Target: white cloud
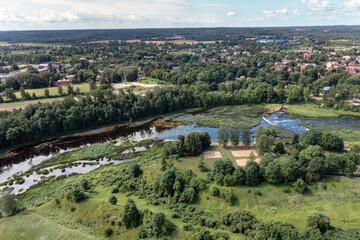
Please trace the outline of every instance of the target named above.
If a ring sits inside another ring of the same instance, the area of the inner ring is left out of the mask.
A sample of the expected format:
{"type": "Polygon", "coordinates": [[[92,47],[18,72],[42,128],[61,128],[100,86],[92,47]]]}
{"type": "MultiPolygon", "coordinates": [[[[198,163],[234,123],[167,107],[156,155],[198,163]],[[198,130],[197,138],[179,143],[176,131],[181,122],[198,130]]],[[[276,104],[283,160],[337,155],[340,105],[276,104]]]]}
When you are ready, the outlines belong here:
{"type": "Polygon", "coordinates": [[[360,0],[352,0],[347,2],[346,3],[345,1],[344,6],[349,9],[356,10],[358,8],[360,8],[360,0]]]}
{"type": "Polygon", "coordinates": [[[80,18],[77,14],[70,11],[62,12],[57,12],[54,10],[44,8],[44,9],[36,12],[32,15],[30,16],[22,14],[18,11],[18,10],[10,8],[12,9],[0,9],[0,22],[5,23],[3,22],[10,23],[34,23],[38,24],[38,23],[42,24],[47,23],[55,23],[74,22],[76,21],[80,18]]]}
{"type": "Polygon", "coordinates": [[[182,17],[178,18],[173,16],[169,16],[168,18],[167,16],[167,22],[170,23],[179,23],[196,24],[214,24],[218,22],[216,18],[214,17],[209,18],[189,17],[182,17]]]}
{"type": "Polygon", "coordinates": [[[237,14],[235,12],[231,11],[227,13],[228,18],[229,17],[234,16],[237,14]]]}
{"type": "Polygon", "coordinates": [[[296,10],[285,8],[284,9],[274,10],[263,10],[262,12],[266,18],[275,18],[279,20],[288,20],[300,15],[299,11],[295,9],[296,10]]]}
{"type": "Polygon", "coordinates": [[[245,22],[256,22],[263,21],[266,19],[263,17],[259,17],[257,18],[253,18],[243,19],[240,21],[245,22]]]}
{"type": "Polygon", "coordinates": [[[320,12],[333,11],[334,9],[332,6],[330,1],[324,0],[323,1],[317,0],[302,0],[300,1],[304,4],[307,4],[307,7],[310,12],[320,12]]]}

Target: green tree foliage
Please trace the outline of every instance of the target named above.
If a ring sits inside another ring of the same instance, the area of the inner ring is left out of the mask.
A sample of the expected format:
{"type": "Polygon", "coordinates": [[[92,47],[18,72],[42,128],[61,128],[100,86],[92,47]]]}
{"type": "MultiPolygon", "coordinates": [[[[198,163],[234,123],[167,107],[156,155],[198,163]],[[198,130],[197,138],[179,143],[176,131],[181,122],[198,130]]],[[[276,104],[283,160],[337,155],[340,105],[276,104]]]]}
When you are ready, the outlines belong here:
{"type": "Polygon", "coordinates": [[[267,182],[275,184],[278,184],[282,182],[282,178],[281,165],[276,162],[272,162],[268,164],[265,169],[265,178],[267,182]]]}
{"type": "Polygon", "coordinates": [[[279,141],[275,144],[274,148],[274,152],[276,153],[283,154],[286,152],[284,146],[284,144],[280,141],[279,141]]]}
{"type": "Polygon", "coordinates": [[[89,83],[90,91],[96,90],[97,88],[96,82],[94,80],[90,80],[89,83]]]}
{"type": "Polygon", "coordinates": [[[44,92],[44,96],[45,98],[49,98],[50,94],[49,90],[47,89],[45,89],[44,92]]]}
{"type": "Polygon", "coordinates": [[[286,102],[288,103],[292,103],[301,102],[303,99],[303,94],[300,89],[296,86],[295,86],[287,89],[287,97],[288,95],[286,102]]]}
{"type": "Polygon", "coordinates": [[[20,87],[20,91],[21,99],[24,100],[29,100],[31,99],[31,95],[29,93],[25,92],[24,87],[22,86],[20,87]]]}
{"type": "Polygon", "coordinates": [[[217,130],[217,135],[218,133],[217,139],[220,144],[224,147],[226,147],[227,144],[229,139],[229,131],[228,127],[227,127],[223,125],[221,125],[217,130]]]}
{"type": "Polygon", "coordinates": [[[200,232],[197,237],[196,240],[215,240],[215,239],[208,230],[204,229],[201,229],[200,232]]]}
{"type": "Polygon", "coordinates": [[[136,67],[126,67],[120,70],[120,71],[122,74],[122,76],[125,81],[132,82],[136,81],[138,78],[138,71],[136,67]]]}
{"type": "Polygon", "coordinates": [[[342,164],[343,160],[342,156],[335,154],[331,153],[327,155],[325,159],[325,173],[330,174],[338,174],[341,172],[342,168],[342,164]]]}
{"type": "Polygon", "coordinates": [[[199,133],[195,131],[190,133],[185,137],[184,143],[184,147],[187,153],[191,155],[197,155],[201,153],[202,149],[202,144],[199,133]]]}
{"type": "Polygon", "coordinates": [[[303,238],[301,239],[316,240],[325,240],[324,236],[322,234],[319,230],[318,228],[312,227],[306,227],[302,229],[301,228],[300,235],[303,238]]]}
{"type": "Polygon", "coordinates": [[[211,144],[211,138],[208,132],[202,132],[200,135],[201,142],[202,144],[202,148],[203,150],[206,149],[210,148],[211,144]]]}
{"type": "Polygon", "coordinates": [[[135,203],[132,199],[128,199],[124,206],[124,212],[123,212],[121,220],[123,225],[124,226],[128,229],[137,227],[138,226],[142,223],[142,217],[135,203]]]}
{"type": "Polygon", "coordinates": [[[109,199],[109,203],[113,205],[116,205],[117,203],[117,198],[115,196],[111,195],[109,199]]]}
{"type": "Polygon", "coordinates": [[[166,216],[162,213],[153,213],[148,210],[144,210],[144,217],[143,224],[139,230],[137,236],[141,239],[154,237],[159,238],[170,235],[176,228],[176,226],[166,219],[166,216]]]}
{"type": "Polygon", "coordinates": [[[294,188],[296,193],[302,194],[305,193],[305,192],[307,188],[306,184],[300,177],[293,185],[294,188]]]}
{"type": "Polygon", "coordinates": [[[265,154],[266,152],[270,152],[271,149],[273,145],[274,141],[274,137],[272,136],[261,135],[259,138],[256,138],[256,146],[258,149],[259,153],[261,156],[265,154]]]}
{"type": "Polygon", "coordinates": [[[321,145],[322,140],[322,136],[323,134],[319,131],[311,129],[309,130],[304,132],[301,136],[301,141],[306,145],[304,146],[315,145],[321,145]]]}
{"type": "Polygon", "coordinates": [[[234,205],[237,199],[233,192],[233,189],[226,189],[222,191],[221,192],[221,197],[227,202],[231,205],[234,205]]]}
{"type": "Polygon", "coordinates": [[[6,216],[10,216],[14,215],[17,211],[18,210],[18,206],[16,198],[14,194],[10,194],[9,192],[5,192],[1,194],[0,199],[0,213],[1,213],[6,216]]]}
{"type": "Polygon", "coordinates": [[[72,85],[70,83],[67,87],[67,92],[70,96],[71,95],[75,94],[75,92],[72,85]]]}
{"type": "Polygon", "coordinates": [[[360,145],[353,145],[350,150],[351,153],[355,153],[360,154],[360,145]]]}
{"type": "Polygon", "coordinates": [[[327,231],[331,228],[330,223],[330,219],[325,214],[315,212],[307,216],[306,220],[307,224],[307,227],[313,227],[319,229],[321,233],[325,233],[327,231]]]}
{"type": "Polygon", "coordinates": [[[300,138],[299,134],[295,133],[294,132],[291,136],[290,144],[291,143],[293,145],[298,144],[300,139],[300,138]]]}
{"type": "Polygon", "coordinates": [[[200,156],[199,160],[198,167],[201,172],[207,172],[208,170],[205,164],[204,160],[204,156],[200,156]]]}
{"type": "Polygon", "coordinates": [[[129,168],[129,172],[130,176],[134,177],[135,178],[139,177],[142,173],[143,171],[140,167],[140,165],[136,164],[132,164],[129,168]]]}
{"type": "Polygon", "coordinates": [[[344,148],[344,144],[343,139],[333,134],[329,133],[324,133],[322,137],[321,144],[321,145],[324,150],[335,151],[341,152],[344,148]]]}
{"type": "Polygon", "coordinates": [[[213,186],[211,189],[211,195],[216,197],[220,196],[220,191],[217,187],[213,186]]]}
{"type": "Polygon", "coordinates": [[[76,189],[73,189],[67,192],[66,197],[69,200],[76,203],[80,202],[86,199],[87,197],[85,193],[78,188],[74,188],[76,189]]]}
{"type": "Polygon", "coordinates": [[[190,187],[188,188],[186,188],[181,195],[180,200],[180,202],[186,203],[190,203],[188,204],[195,202],[195,201],[197,197],[197,195],[194,189],[190,187]]]}
{"type": "Polygon", "coordinates": [[[342,165],[343,166],[342,173],[346,175],[346,176],[350,176],[354,175],[355,172],[357,168],[357,164],[359,163],[359,155],[355,153],[346,153],[348,154],[343,154],[342,157],[343,158],[342,165]]]}
{"type": "Polygon", "coordinates": [[[232,126],[231,128],[230,126],[229,132],[229,136],[230,140],[233,145],[233,146],[237,147],[239,144],[240,133],[241,133],[240,129],[236,128],[236,126],[232,126]]]}
{"type": "Polygon", "coordinates": [[[251,142],[251,133],[250,129],[244,129],[241,134],[241,137],[243,145],[248,148],[250,146],[251,142]]]}
{"type": "Polygon", "coordinates": [[[312,160],[316,158],[324,159],[325,158],[323,149],[319,146],[308,146],[307,148],[300,152],[299,157],[299,161],[303,166],[307,167],[312,160]]]}
{"type": "Polygon", "coordinates": [[[9,101],[16,101],[17,98],[13,90],[11,89],[6,89],[4,95],[9,101]]]}
{"type": "Polygon", "coordinates": [[[233,213],[225,214],[222,217],[222,221],[224,225],[230,226],[231,231],[235,232],[236,233],[245,233],[245,231],[249,230],[253,230],[255,229],[258,222],[254,215],[250,212],[246,210],[243,210],[237,209],[233,211],[231,212],[233,213]]]}
{"type": "Polygon", "coordinates": [[[109,228],[106,228],[104,231],[104,236],[107,237],[111,237],[113,234],[113,229],[109,228]]]}
{"type": "Polygon", "coordinates": [[[63,96],[64,95],[63,91],[63,87],[60,85],[57,87],[58,93],[59,96],[63,96]]]}
{"type": "Polygon", "coordinates": [[[233,177],[234,185],[240,186],[238,185],[244,185],[245,183],[246,178],[246,174],[245,170],[241,167],[239,167],[241,166],[237,167],[233,174],[233,177]]]}
{"type": "Polygon", "coordinates": [[[307,179],[309,179],[311,181],[320,181],[318,180],[322,179],[323,175],[325,172],[325,164],[324,157],[316,157],[311,160],[306,169],[307,171],[307,175],[306,173],[307,179]]]}
{"type": "Polygon", "coordinates": [[[302,178],[305,177],[306,169],[299,161],[292,157],[288,156],[284,156],[275,160],[280,164],[281,168],[282,175],[285,180],[289,182],[295,182],[298,178],[302,178]]]}
{"type": "Polygon", "coordinates": [[[246,185],[250,186],[254,186],[260,183],[260,168],[258,164],[254,161],[248,161],[245,167],[246,181],[246,185]]]}

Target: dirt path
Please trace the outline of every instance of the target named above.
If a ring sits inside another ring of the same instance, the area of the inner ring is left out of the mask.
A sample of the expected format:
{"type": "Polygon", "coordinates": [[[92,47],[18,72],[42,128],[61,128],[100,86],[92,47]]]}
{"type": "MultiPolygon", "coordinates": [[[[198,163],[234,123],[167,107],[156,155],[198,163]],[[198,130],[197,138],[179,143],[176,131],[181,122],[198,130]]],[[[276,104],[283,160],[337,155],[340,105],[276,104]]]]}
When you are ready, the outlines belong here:
{"type": "Polygon", "coordinates": [[[138,86],[148,88],[153,88],[159,86],[158,84],[149,84],[134,82],[130,82],[132,83],[122,83],[112,84],[112,87],[115,89],[122,89],[127,88],[133,86],[138,86]]]}

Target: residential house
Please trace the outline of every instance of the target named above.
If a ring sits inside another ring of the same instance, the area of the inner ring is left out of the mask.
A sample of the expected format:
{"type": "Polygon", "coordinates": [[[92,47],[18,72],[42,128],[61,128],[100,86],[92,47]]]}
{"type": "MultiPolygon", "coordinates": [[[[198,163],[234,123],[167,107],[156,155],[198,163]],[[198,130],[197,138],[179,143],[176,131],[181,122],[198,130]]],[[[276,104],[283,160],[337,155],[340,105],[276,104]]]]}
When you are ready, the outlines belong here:
{"type": "Polygon", "coordinates": [[[54,86],[65,86],[70,84],[74,77],[74,75],[67,75],[62,78],[62,79],[55,82],[54,81],[54,86]]]}

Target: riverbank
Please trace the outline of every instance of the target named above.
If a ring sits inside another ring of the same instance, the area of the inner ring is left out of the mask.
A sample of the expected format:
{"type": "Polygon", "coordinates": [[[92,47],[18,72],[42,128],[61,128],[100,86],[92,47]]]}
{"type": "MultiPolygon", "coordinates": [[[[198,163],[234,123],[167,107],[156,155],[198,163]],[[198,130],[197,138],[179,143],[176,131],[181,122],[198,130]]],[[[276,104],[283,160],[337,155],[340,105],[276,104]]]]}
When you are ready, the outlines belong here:
{"type": "Polygon", "coordinates": [[[360,118],[360,114],[359,112],[355,112],[340,110],[336,110],[334,109],[321,106],[321,104],[317,103],[304,103],[306,104],[289,105],[285,105],[286,108],[289,113],[297,117],[314,118],[332,118],[345,117],[349,117],[360,118]]]}

